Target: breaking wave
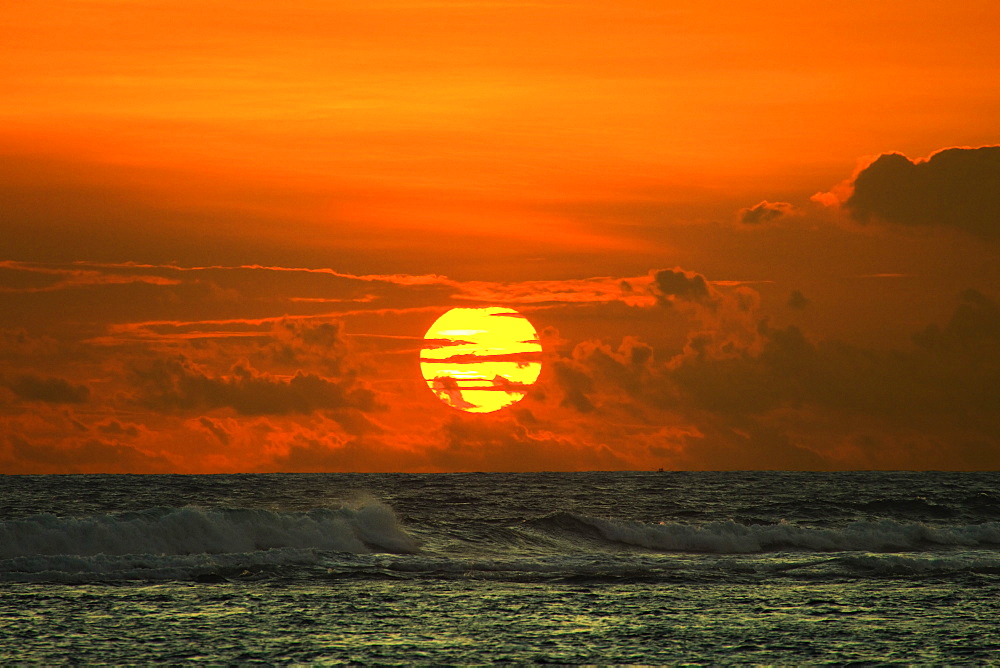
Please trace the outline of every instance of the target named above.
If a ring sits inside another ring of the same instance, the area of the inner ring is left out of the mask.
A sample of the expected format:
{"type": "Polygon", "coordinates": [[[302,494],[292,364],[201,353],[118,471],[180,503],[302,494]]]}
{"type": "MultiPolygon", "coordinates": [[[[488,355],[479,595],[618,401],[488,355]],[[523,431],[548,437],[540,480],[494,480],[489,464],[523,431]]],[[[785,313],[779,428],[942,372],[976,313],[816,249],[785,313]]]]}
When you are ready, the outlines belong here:
{"type": "Polygon", "coordinates": [[[138,512],[82,517],[33,516],[0,522],[0,559],[52,555],[92,556],[99,555],[182,555],[244,553],[282,548],[317,549],[352,553],[387,552],[415,552],[420,544],[400,526],[392,508],[379,502],[369,502],[357,507],[325,508],[302,512],[277,512],[261,509],[156,508],[138,512]]]}
{"type": "Polygon", "coordinates": [[[919,576],[923,575],[1000,574],[1000,522],[930,524],[903,518],[861,519],[831,527],[761,520],[744,523],[730,520],[694,523],[668,522],[652,523],[559,512],[536,518],[490,516],[494,510],[470,497],[459,502],[469,510],[449,515],[450,521],[413,519],[405,529],[390,506],[371,498],[358,505],[297,511],[242,508],[162,507],[133,512],[70,517],[42,514],[0,521],[0,582],[89,582],[191,580],[205,583],[262,579],[325,581],[344,579],[476,579],[535,582],[695,582],[723,578],[752,580],[785,574],[806,578],[919,576]]]}
{"type": "Polygon", "coordinates": [[[719,521],[696,525],[676,523],[653,524],[590,517],[562,512],[531,522],[534,528],[556,533],[571,534],[588,541],[598,540],[659,551],[713,553],[755,553],[784,550],[797,550],[827,552],[842,551],[893,552],[946,547],[987,547],[1000,545],[1000,521],[966,525],[932,526],[918,522],[903,522],[887,519],[875,521],[857,521],[840,528],[819,528],[799,526],[788,523],[746,525],[731,521],[719,521]]]}

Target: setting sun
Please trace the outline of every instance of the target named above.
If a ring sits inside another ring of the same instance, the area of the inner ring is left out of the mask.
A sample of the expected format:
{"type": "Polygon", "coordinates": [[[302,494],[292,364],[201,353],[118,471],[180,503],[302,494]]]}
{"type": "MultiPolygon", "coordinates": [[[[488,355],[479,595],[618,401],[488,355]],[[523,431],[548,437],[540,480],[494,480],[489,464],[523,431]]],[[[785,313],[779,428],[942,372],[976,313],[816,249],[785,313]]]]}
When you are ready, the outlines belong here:
{"type": "Polygon", "coordinates": [[[444,403],[467,412],[482,413],[493,412],[515,403],[524,397],[528,388],[537,380],[541,367],[541,346],[534,328],[522,315],[510,308],[491,307],[487,308],[455,308],[442,315],[427,331],[421,356],[421,372],[429,387],[444,403]]]}

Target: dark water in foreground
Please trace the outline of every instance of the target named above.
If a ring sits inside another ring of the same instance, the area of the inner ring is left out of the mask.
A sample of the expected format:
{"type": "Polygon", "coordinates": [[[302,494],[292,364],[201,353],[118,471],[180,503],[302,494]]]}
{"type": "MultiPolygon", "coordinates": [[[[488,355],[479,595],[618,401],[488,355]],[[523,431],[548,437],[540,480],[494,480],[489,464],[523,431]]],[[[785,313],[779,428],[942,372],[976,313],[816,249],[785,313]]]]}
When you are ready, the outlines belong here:
{"type": "Polygon", "coordinates": [[[149,663],[153,662],[453,664],[470,663],[851,663],[1000,663],[1000,473],[579,473],[575,474],[315,474],[188,476],[0,476],[0,663],[149,663]]]}

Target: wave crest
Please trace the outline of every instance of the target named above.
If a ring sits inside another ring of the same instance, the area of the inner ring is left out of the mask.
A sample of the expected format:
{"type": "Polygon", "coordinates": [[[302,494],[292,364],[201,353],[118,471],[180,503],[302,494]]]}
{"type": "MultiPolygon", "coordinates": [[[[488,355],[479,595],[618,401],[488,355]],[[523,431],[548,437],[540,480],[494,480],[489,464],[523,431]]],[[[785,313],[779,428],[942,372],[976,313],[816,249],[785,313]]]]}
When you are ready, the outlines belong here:
{"type": "Polygon", "coordinates": [[[371,501],[357,507],[325,508],[302,512],[278,512],[260,509],[206,509],[195,507],[149,509],[140,512],[82,517],[62,517],[39,515],[0,522],[0,559],[43,555],[72,555],[77,556],[141,554],[176,555],[242,553],[279,548],[309,548],[354,553],[383,552],[415,552],[420,544],[401,527],[392,509],[383,503],[371,501]]]}
{"type": "Polygon", "coordinates": [[[638,522],[596,518],[568,513],[556,513],[533,523],[537,528],[571,534],[591,540],[597,537],[605,541],[660,551],[719,553],[756,553],[781,550],[890,552],[919,550],[929,546],[970,547],[1000,545],[1000,522],[939,527],[917,522],[902,522],[887,520],[853,522],[841,528],[819,528],[799,526],[787,523],[746,525],[731,521],[712,522],[696,525],[673,523],[650,524],[638,522]]]}

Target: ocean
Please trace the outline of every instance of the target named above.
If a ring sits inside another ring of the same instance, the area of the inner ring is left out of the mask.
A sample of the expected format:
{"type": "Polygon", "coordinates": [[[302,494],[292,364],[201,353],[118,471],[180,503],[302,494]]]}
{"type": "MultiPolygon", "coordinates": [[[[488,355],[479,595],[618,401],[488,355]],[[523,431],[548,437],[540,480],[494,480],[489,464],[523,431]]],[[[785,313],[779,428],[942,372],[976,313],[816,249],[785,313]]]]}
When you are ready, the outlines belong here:
{"type": "Polygon", "coordinates": [[[577,472],[573,473],[137,475],[0,476],[0,664],[148,664],[152,663],[453,665],[476,664],[1000,664],[1000,473],[577,472]]]}

